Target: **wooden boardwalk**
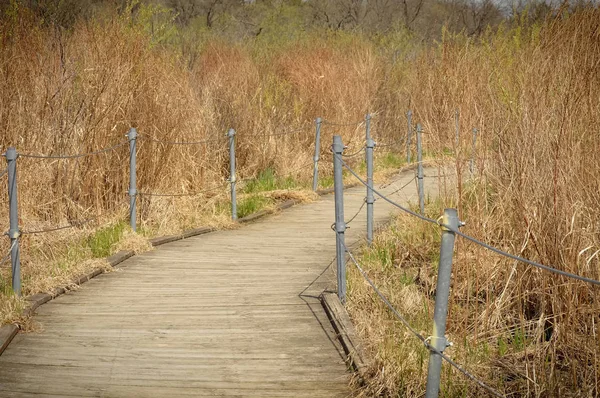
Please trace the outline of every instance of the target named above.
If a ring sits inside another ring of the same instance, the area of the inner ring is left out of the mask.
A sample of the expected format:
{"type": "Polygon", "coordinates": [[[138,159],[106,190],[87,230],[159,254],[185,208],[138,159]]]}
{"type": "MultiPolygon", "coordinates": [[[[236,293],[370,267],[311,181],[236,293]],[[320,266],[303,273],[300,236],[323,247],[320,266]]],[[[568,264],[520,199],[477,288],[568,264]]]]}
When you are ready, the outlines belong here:
{"type": "MultiPolygon", "coordinates": [[[[344,397],[350,395],[348,372],[330,324],[317,297],[325,290],[335,288],[334,275],[335,237],[330,227],[334,220],[333,194],[316,202],[297,206],[238,229],[216,232],[168,244],[125,261],[115,272],[102,275],[85,284],[77,291],[63,295],[39,308],[35,319],[42,324],[42,332],[19,334],[0,358],[0,397],[174,397],[197,396],[236,397],[344,397]]],[[[346,220],[361,206],[364,196],[364,187],[349,189],[345,196],[346,220]]],[[[365,229],[365,209],[347,229],[347,243],[361,238],[365,229]]],[[[376,220],[385,220],[392,208],[382,200],[375,203],[376,220]]],[[[415,200],[415,183],[392,198],[399,201],[415,200]]],[[[391,192],[413,178],[413,172],[407,172],[382,192],[391,192]]]]}

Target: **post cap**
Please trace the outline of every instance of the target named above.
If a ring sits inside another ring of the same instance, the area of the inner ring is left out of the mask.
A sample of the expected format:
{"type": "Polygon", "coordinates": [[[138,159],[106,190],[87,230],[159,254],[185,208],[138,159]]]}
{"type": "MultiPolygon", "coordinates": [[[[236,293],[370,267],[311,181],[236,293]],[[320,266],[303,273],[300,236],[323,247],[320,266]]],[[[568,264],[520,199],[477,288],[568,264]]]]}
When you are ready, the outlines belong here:
{"type": "Polygon", "coordinates": [[[227,133],[226,135],[227,137],[231,137],[235,136],[235,130],[232,128],[230,128],[227,133]]]}
{"type": "Polygon", "coordinates": [[[127,135],[128,139],[131,140],[136,139],[137,135],[137,129],[132,127],[129,131],[127,135]]]}

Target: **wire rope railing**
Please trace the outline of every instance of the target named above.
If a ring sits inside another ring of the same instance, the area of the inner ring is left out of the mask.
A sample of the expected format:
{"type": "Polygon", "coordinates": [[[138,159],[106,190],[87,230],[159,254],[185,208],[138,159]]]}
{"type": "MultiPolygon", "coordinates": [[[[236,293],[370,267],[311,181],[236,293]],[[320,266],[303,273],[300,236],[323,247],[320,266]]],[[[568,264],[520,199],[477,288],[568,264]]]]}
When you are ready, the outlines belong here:
{"type": "Polygon", "coordinates": [[[18,239],[15,239],[12,243],[6,255],[1,259],[0,260],[0,266],[2,266],[10,259],[13,248],[17,245],[18,239]]]}
{"type": "Polygon", "coordinates": [[[436,349],[429,343],[429,339],[425,337],[412,327],[409,321],[397,310],[369,277],[360,265],[351,251],[343,244],[344,249],[347,254],[354,265],[364,279],[381,299],[382,301],[395,316],[407,329],[415,337],[420,340],[429,351],[438,355],[455,369],[492,395],[496,397],[503,398],[505,396],[494,389],[458,364],[448,356],[442,352],[436,349]]]}
{"type": "Polygon", "coordinates": [[[187,146],[204,145],[212,142],[223,141],[222,137],[217,137],[207,138],[202,140],[196,141],[176,141],[164,140],[158,139],[152,136],[140,133],[136,135],[143,140],[149,141],[166,145],[176,145],[187,146]]]}
{"type": "Polygon", "coordinates": [[[345,127],[358,126],[365,123],[364,119],[359,121],[353,122],[344,122],[336,121],[322,120],[322,124],[340,127],[345,127]]]}
{"type": "Polygon", "coordinates": [[[305,126],[292,129],[287,131],[272,133],[263,133],[255,134],[251,136],[252,138],[259,137],[266,138],[277,137],[293,135],[303,132],[310,131],[308,130],[312,129],[312,125],[309,125],[305,126]]]}
{"type": "Polygon", "coordinates": [[[63,154],[59,155],[49,155],[39,154],[23,153],[19,153],[19,157],[27,158],[42,159],[73,159],[91,156],[106,153],[128,144],[128,141],[124,141],[109,147],[94,151],[85,153],[74,154],[68,155],[63,154]]]}
{"type": "Polygon", "coordinates": [[[189,197],[198,196],[209,192],[213,192],[217,190],[225,188],[228,182],[223,182],[222,184],[218,185],[199,191],[187,193],[181,193],[173,194],[161,193],[151,192],[137,191],[137,195],[141,196],[156,197],[189,197]]]}
{"type": "Polygon", "coordinates": [[[430,218],[420,214],[405,207],[388,198],[377,190],[368,186],[366,182],[353,170],[349,166],[340,156],[339,158],[342,164],[359,182],[373,192],[373,193],[393,206],[411,215],[429,223],[438,225],[449,229],[458,235],[480,246],[503,256],[538,268],[550,272],[566,277],[589,283],[595,285],[600,286],[600,281],[585,277],[542,264],[501,250],[484,242],[462,232],[447,225],[441,224],[436,220],[430,218]]]}
{"type": "Polygon", "coordinates": [[[69,222],[69,224],[61,226],[38,230],[22,230],[20,233],[23,235],[30,235],[48,233],[63,230],[75,228],[79,228],[93,221],[98,219],[100,217],[93,217],[88,219],[77,221],[69,222]]]}

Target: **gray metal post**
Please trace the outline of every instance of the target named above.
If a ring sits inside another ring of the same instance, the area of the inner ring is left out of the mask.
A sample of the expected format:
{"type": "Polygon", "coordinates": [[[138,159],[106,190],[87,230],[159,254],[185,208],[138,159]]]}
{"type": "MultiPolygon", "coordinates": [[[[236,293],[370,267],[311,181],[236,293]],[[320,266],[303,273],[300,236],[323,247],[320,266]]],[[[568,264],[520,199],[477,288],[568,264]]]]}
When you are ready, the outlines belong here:
{"type": "MultiPolygon", "coordinates": [[[[443,219],[443,227],[439,262],[434,315],[433,335],[430,339],[430,343],[431,347],[440,352],[444,351],[448,345],[445,335],[451,275],[455,237],[454,231],[458,230],[459,224],[458,217],[456,209],[445,209],[443,219]]],[[[442,362],[442,358],[438,353],[430,352],[426,392],[426,398],[437,398],[439,393],[442,362]]]]}
{"type": "Polygon", "coordinates": [[[424,176],[423,173],[422,150],[422,140],[421,136],[422,132],[422,128],[420,124],[417,124],[417,161],[418,163],[417,168],[418,190],[420,211],[423,216],[424,214],[424,185],[423,180],[424,176]]]}
{"type": "Polygon", "coordinates": [[[231,204],[232,220],[235,221],[237,220],[237,214],[236,191],[236,178],[235,139],[235,130],[231,128],[228,131],[227,135],[229,138],[230,165],[230,176],[229,180],[231,185],[231,204]]]}
{"type": "Polygon", "coordinates": [[[473,136],[472,151],[470,163],[469,167],[471,175],[472,174],[474,173],[474,159],[476,151],[476,145],[477,135],[478,131],[477,128],[473,128],[472,132],[473,136]]]}
{"type": "Polygon", "coordinates": [[[457,108],[455,111],[455,152],[458,152],[459,146],[459,111],[457,108]]]}
{"type": "Polygon", "coordinates": [[[412,124],[412,111],[408,109],[407,116],[407,127],[408,125],[407,134],[407,164],[410,164],[411,160],[411,144],[412,124]]]}
{"type": "Polygon", "coordinates": [[[136,150],[137,146],[136,144],[137,132],[136,128],[131,128],[127,136],[128,136],[130,148],[130,181],[129,185],[130,207],[130,225],[133,231],[136,231],[136,222],[137,218],[136,213],[136,199],[137,195],[136,178],[136,150]]]}
{"type": "Polygon", "coordinates": [[[366,114],[366,156],[367,178],[367,191],[366,195],[367,213],[367,239],[368,245],[371,245],[373,238],[373,225],[374,221],[373,208],[374,201],[373,186],[373,152],[375,144],[374,140],[371,138],[370,129],[370,122],[371,118],[370,114],[366,114]]]}
{"type": "Polygon", "coordinates": [[[313,191],[316,191],[318,186],[318,165],[320,153],[320,136],[322,119],[319,117],[315,120],[316,126],[315,150],[313,161],[314,159],[313,178],[313,191]]]}
{"type": "Polygon", "coordinates": [[[17,296],[21,296],[20,258],[19,240],[20,234],[18,223],[18,211],[17,188],[17,174],[16,163],[18,155],[15,147],[9,147],[6,153],[6,157],[8,164],[8,185],[9,207],[9,229],[8,233],[11,243],[12,286],[12,289],[17,296]]]}
{"type": "Polygon", "coordinates": [[[337,275],[337,293],[342,303],[345,303],[346,292],[345,245],[345,233],[346,225],[344,219],[343,192],[342,154],[344,150],[344,146],[342,141],[341,136],[333,136],[333,144],[334,182],[335,206],[335,221],[336,243],[337,275]]]}

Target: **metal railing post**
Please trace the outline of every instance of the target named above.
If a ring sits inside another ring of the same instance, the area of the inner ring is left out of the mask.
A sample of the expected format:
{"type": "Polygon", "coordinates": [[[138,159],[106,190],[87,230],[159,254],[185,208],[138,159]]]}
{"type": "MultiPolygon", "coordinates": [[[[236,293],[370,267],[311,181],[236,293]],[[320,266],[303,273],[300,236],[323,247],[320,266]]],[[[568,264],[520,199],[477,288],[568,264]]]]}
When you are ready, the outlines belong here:
{"type": "MultiPolygon", "coordinates": [[[[441,244],[436,292],[434,315],[433,335],[430,339],[430,344],[432,348],[442,353],[448,345],[445,335],[451,275],[455,238],[455,232],[459,226],[458,214],[456,209],[445,209],[443,218],[441,244]]],[[[426,391],[426,398],[437,398],[439,393],[441,376],[442,358],[439,354],[431,351],[429,359],[428,372],[426,391]]]]}
{"type": "Polygon", "coordinates": [[[232,220],[235,221],[237,220],[237,214],[236,191],[236,170],[235,147],[235,130],[231,128],[228,130],[227,137],[229,137],[230,166],[230,176],[229,181],[231,185],[231,204],[232,220]]]}
{"type": "Polygon", "coordinates": [[[370,129],[370,125],[371,115],[367,113],[366,118],[366,156],[367,178],[367,191],[366,195],[367,215],[367,241],[369,246],[371,245],[373,238],[373,225],[374,221],[373,206],[374,202],[373,185],[373,152],[375,145],[375,141],[371,138],[370,129]]]}
{"type": "Polygon", "coordinates": [[[341,302],[345,303],[346,292],[345,245],[345,233],[346,225],[344,219],[343,194],[343,174],[342,155],[344,150],[344,146],[342,141],[341,136],[334,136],[332,149],[333,151],[334,175],[335,212],[336,251],[337,269],[337,292],[341,302]]]}
{"type": "Polygon", "coordinates": [[[319,117],[315,120],[316,126],[315,148],[314,159],[313,157],[314,162],[313,175],[313,191],[316,191],[318,186],[318,165],[320,153],[320,136],[322,119],[319,117]]]}
{"type": "Polygon", "coordinates": [[[12,287],[13,291],[17,296],[21,296],[20,256],[19,240],[20,232],[18,224],[18,209],[17,186],[17,170],[16,166],[18,155],[15,147],[9,147],[5,154],[8,165],[8,185],[9,207],[9,229],[8,233],[11,243],[11,249],[12,287]]]}
{"type": "Polygon", "coordinates": [[[470,169],[470,173],[473,174],[474,172],[474,159],[476,151],[476,145],[478,129],[477,128],[473,128],[472,133],[473,135],[472,150],[469,168],[470,169]]]}
{"type": "Polygon", "coordinates": [[[136,143],[137,139],[137,132],[136,128],[130,128],[127,136],[129,140],[130,152],[130,180],[129,185],[130,207],[130,225],[133,231],[136,231],[136,223],[137,219],[136,210],[136,199],[137,195],[136,178],[136,153],[137,147],[136,143]]]}
{"type": "Polygon", "coordinates": [[[407,116],[407,125],[408,129],[407,130],[407,139],[406,143],[407,147],[407,164],[410,164],[411,160],[411,143],[412,123],[412,111],[408,109],[407,116]]]}
{"type": "Polygon", "coordinates": [[[417,124],[417,130],[416,128],[417,138],[417,161],[418,163],[417,168],[418,190],[420,211],[423,216],[424,214],[424,185],[423,180],[424,176],[423,173],[422,150],[422,137],[421,139],[422,132],[422,128],[420,124],[417,124]]]}

